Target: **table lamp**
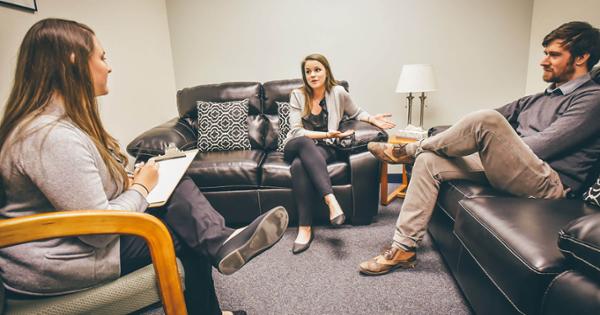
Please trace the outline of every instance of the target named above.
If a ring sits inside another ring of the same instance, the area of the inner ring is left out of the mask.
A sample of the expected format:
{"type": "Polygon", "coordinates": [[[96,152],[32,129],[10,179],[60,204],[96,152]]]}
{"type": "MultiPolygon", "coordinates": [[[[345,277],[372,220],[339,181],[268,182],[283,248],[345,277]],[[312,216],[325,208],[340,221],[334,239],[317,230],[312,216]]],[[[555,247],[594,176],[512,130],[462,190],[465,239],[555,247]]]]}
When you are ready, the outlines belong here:
{"type": "MultiPolygon", "coordinates": [[[[408,65],[403,65],[400,77],[396,89],[396,93],[408,93],[408,114],[406,131],[418,131],[423,132],[423,119],[426,95],[425,97],[425,92],[435,91],[436,87],[432,66],[427,64],[406,64],[408,65]],[[412,112],[412,101],[415,97],[411,94],[421,92],[420,101],[420,118],[418,127],[411,124],[412,112]]],[[[416,137],[421,139],[421,136],[416,137]]]]}

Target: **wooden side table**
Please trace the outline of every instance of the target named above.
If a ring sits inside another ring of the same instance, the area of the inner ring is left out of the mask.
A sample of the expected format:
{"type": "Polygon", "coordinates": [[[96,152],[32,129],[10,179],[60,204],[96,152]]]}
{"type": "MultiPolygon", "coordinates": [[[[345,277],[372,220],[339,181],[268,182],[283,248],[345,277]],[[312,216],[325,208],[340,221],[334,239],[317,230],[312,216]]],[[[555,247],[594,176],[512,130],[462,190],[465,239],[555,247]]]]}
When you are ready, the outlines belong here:
{"type": "MultiPolygon", "coordinates": [[[[386,206],[390,203],[397,198],[404,198],[406,194],[406,190],[408,186],[408,178],[406,172],[406,168],[404,164],[402,164],[402,181],[401,185],[388,195],[388,167],[387,163],[382,161],[381,163],[380,176],[380,204],[386,206]]],[[[403,144],[412,143],[417,141],[416,139],[408,138],[404,138],[392,135],[388,138],[388,143],[395,144],[403,144]]]]}

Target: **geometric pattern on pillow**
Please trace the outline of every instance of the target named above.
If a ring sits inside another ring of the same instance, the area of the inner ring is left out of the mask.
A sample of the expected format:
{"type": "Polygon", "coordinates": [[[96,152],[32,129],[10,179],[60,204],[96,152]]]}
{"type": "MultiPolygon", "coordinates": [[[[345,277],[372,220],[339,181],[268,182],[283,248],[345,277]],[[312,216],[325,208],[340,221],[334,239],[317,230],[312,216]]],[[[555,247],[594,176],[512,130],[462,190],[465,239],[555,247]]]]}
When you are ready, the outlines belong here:
{"type": "Polygon", "coordinates": [[[277,151],[283,152],[284,148],[284,142],[290,129],[289,115],[290,111],[290,104],[287,102],[276,102],[277,106],[279,121],[279,125],[278,144],[277,151]]]}
{"type": "Polygon", "coordinates": [[[247,121],[249,104],[249,100],[245,99],[240,101],[220,102],[213,102],[197,101],[198,121],[198,132],[197,147],[202,152],[245,150],[250,150],[251,146],[249,138],[249,130],[247,121]]]}
{"type": "Polygon", "coordinates": [[[586,202],[600,207],[600,176],[593,185],[584,193],[583,198],[586,202]]]}

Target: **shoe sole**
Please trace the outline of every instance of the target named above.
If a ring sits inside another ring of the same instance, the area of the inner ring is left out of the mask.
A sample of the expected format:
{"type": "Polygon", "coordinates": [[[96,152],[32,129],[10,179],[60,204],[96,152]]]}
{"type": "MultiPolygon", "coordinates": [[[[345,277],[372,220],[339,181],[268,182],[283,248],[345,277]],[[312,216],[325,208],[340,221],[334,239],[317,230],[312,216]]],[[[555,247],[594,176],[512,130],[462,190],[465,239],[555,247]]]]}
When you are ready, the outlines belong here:
{"type": "Polygon", "coordinates": [[[252,236],[241,246],[223,258],[218,265],[218,270],[225,275],[231,275],[240,269],[253,258],[271,247],[281,239],[288,225],[289,219],[287,212],[284,207],[277,207],[269,211],[269,212],[261,221],[252,236]]]}
{"type": "Polygon", "coordinates": [[[405,269],[411,269],[416,267],[417,262],[413,260],[413,262],[400,263],[394,266],[389,269],[384,271],[376,272],[360,269],[360,273],[365,275],[372,276],[377,276],[386,274],[400,268],[405,269]]]}

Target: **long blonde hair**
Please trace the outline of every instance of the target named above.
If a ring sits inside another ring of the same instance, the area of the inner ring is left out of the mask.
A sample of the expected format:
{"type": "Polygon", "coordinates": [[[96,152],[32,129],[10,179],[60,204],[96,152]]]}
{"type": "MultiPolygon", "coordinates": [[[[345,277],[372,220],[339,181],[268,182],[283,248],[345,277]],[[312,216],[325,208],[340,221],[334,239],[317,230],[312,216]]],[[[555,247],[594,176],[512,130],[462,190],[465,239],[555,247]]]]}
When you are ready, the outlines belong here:
{"type": "Polygon", "coordinates": [[[334,77],[329,63],[325,56],[318,54],[312,54],[306,57],[305,57],[301,64],[301,71],[304,85],[301,90],[304,94],[305,100],[304,108],[302,113],[303,117],[307,117],[310,114],[312,105],[311,100],[314,94],[313,90],[308,83],[305,70],[305,65],[307,61],[316,61],[320,63],[324,66],[326,71],[326,75],[325,86],[326,92],[330,92],[337,83],[334,77]]]}
{"type": "MultiPolygon", "coordinates": [[[[74,21],[53,18],[42,20],[34,24],[27,32],[20,47],[12,90],[8,99],[0,126],[0,150],[7,145],[8,136],[17,128],[19,132],[36,117],[42,113],[54,95],[60,95],[64,101],[65,116],[90,137],[97,148],[108,169],[113,180],[123,183],[123,187],[127,187],[127,177],[125,171],[127,159],[120,149],[118,143],[104,128],[101,122],[88,61],[94,49],[94,33],[88,26],[74,21]]],[[[26,135],[16,133],[12,139],[11,144],[18,142],[26,135]]]]}

